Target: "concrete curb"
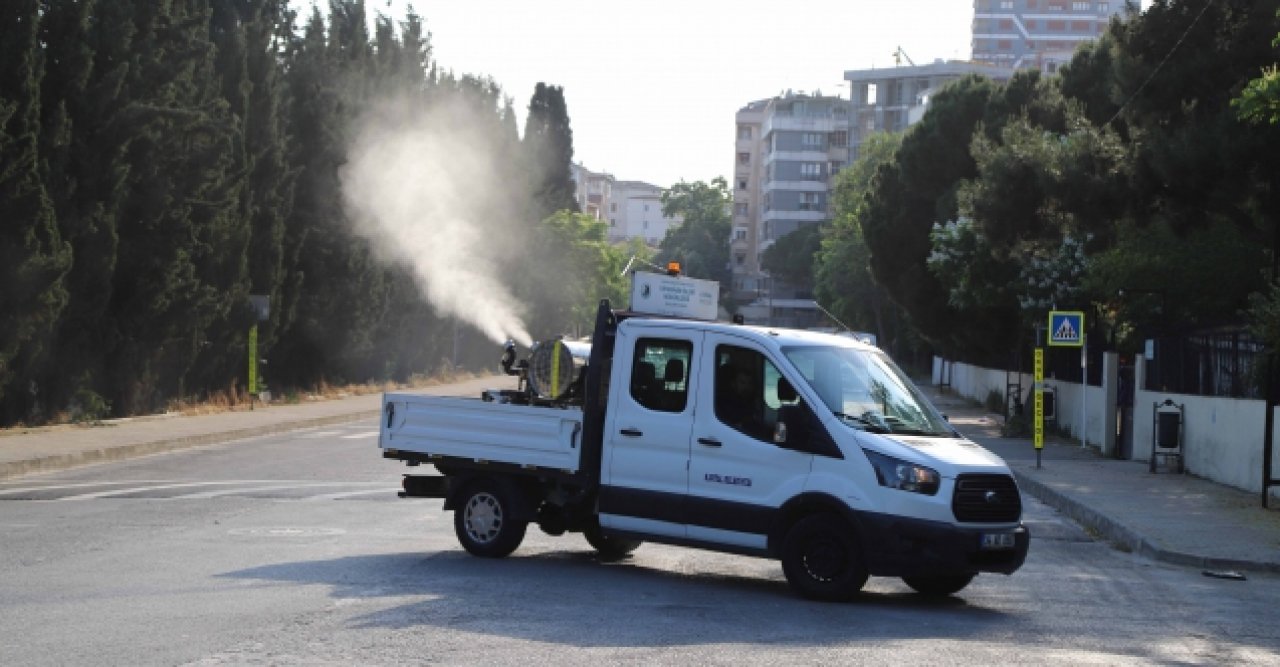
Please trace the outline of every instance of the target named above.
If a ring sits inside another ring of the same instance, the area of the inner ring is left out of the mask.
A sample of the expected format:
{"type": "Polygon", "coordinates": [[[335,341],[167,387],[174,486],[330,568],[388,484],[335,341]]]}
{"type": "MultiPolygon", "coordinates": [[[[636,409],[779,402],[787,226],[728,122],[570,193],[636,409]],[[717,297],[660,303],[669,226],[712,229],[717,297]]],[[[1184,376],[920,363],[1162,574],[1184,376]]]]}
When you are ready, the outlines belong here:
{"type": "Polygon", "coordinates": [[[1118,548],[1149,559],[1180,566],[1216,570],[1241,570],[1270,573],[1280,573],[1280,562],[1273,562],[1207,557],[1166,549],[1153,544],[1150,539],[1030,476],[1015,469],[1014,473],[1020,486],[1046,504],[1061,512],[1087,529],[1094,532],[1118,548]]]}
{"type": "Polygon", "coordinates": [[[375,420],[381,413],[377,410],[364,411],[284,422],[261,426],[179,437],[107,447],[67,454],[4,463],[0,463],[0,480],[38,472],[48,472],[108,461],[114,461],[153,454],[227,442],[256,436],[274,434],[307,428],[331,425],[366,419],[375,420]]]}

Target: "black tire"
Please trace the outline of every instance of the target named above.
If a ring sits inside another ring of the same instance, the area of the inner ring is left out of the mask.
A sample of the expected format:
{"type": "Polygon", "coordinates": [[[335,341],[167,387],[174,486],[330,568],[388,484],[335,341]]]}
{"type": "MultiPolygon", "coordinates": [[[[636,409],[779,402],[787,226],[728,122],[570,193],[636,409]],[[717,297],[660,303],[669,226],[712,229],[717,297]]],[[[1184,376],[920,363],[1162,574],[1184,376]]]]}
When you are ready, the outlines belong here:
{"type": "Polygon", "coordinates": [[[797,522],[786,535],[781,546],[781,559],[784,575],[794,590],[804,597],[815,600],[840,602],[854,599],[869,577],[856,537],[851,526],[837,516],[830,514],[809,515],[797,522]]]}
{"type": "Polygon", "coordinates": [[[487,480],[478,480],[467,487],[460,496],[454,515],[455,532],[460,543],[466,551],[476,556],[494,558],[504,557],[516,550],[524,538],[528,522],[512,520],[512,504],[503,487],[487,480]]]}
{"type": "Polygon", "coordinates": [[[594,523],[583,532],[587,541],[598,553],[600,559],[606,561],[620,560],[628,556],[643,544],[641,540],[628,539],[604,535],[599,525],[594,523]]]}
{"type": "Polygon", "coordinates": [[[920,594],[932,597],[945,597],[958,592],[966,587],[974,578],[975,574],[962,574],[958,575],[943,575],[908,577],[903,577],[903,582],[920,594]]]}

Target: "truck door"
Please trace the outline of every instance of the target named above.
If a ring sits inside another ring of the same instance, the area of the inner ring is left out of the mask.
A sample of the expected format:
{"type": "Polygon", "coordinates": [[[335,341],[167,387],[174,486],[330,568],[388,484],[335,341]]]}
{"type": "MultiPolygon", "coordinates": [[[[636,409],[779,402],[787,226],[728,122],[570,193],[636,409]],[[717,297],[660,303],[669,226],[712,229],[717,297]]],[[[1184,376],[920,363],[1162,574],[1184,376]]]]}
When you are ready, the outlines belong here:
{"type": "Polygon", "coordinates": [[[697,389],[698,406],[694,423],[686,514],[688,538],[755,548],[766,547],[766,533],[778,508],[788,499],[802,492],[812,465],[813,455],[780,447],[773,442],[778,410],[784,405],[778,398],[779,369],[763,352],[748,341],[726,334],[706,334],[698,374],[704,380],[697,389]]]}
{"type": "Polygon", "coordinates": [[[619,337],[605,435],[605,446],[600,497],[600,523],[604,527],[678,537],[684,537],[684,500],[688,490],[688,466],[697,376],[689,371],[696,368],[703,333],[660,327],[643,327],[633,336],[619,337]]]}

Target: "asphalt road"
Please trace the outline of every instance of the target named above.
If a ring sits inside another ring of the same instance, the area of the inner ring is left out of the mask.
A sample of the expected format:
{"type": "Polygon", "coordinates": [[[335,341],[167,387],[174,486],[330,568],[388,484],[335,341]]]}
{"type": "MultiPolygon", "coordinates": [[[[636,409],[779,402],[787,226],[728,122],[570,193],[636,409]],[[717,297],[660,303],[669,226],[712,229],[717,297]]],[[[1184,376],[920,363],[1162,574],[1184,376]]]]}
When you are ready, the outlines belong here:
{"type": "Polygon", "coordinates": [[[579,535],[552,538],[532,527],[523,546],[507,560],[469,558],[454,542],[451,515],[439,511],[439,501],[396,499],[401,464],[379,458],[374,423],[353,423],[11,480],[0,489],[0,664],[598,664],[607,663],[790,664],[1153,664],[1280,664],[1279,578],[1250,574],[1247,581],[1219,579],[1115,551],[1029,497],[1025,516],[1034,536],[1027,566],[1011,577],[984,574],[956,598],[933,602],[915,595],[897,580],[873,578],[854,604],[820,604],[793,597],[776,562],[647,544],[628,561],[601,564],[579,535]]]}

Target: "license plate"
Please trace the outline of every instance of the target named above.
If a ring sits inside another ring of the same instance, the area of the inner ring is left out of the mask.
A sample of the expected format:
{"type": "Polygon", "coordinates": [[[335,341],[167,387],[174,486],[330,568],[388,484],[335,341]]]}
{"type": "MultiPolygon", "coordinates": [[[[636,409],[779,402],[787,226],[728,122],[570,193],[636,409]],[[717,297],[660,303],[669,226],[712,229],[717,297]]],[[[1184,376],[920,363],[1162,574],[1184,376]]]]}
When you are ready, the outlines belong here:
{"type": "Polygon", "coordinates": [[[981,533],[980,549],[985,550],[996,550],[1011,549],[1015,548],[1016,543],[1015,534],[1011,533],[981,533]]]}

